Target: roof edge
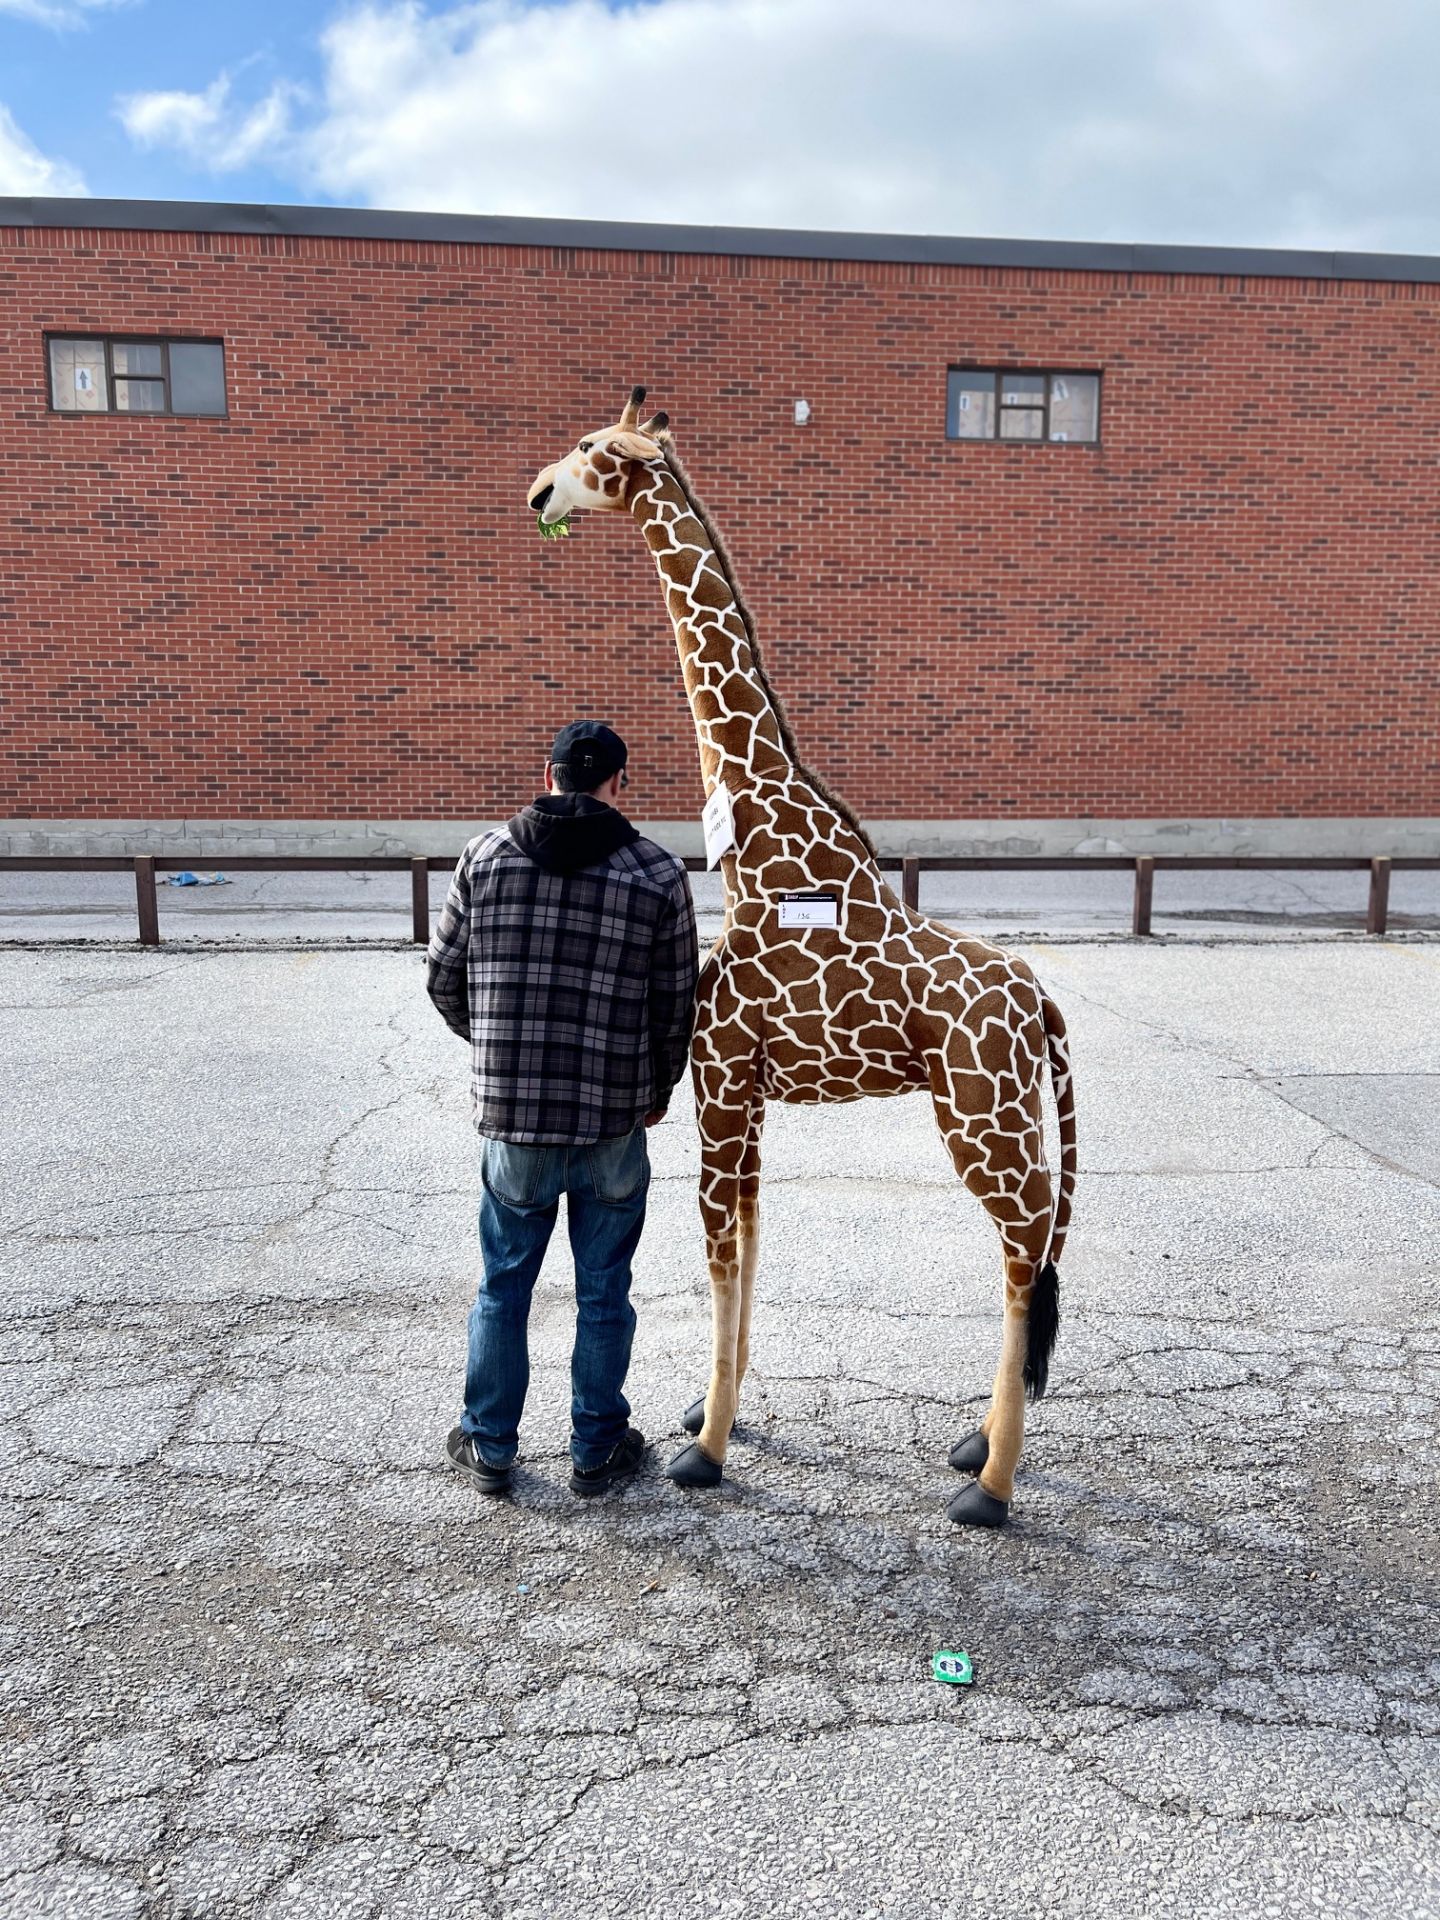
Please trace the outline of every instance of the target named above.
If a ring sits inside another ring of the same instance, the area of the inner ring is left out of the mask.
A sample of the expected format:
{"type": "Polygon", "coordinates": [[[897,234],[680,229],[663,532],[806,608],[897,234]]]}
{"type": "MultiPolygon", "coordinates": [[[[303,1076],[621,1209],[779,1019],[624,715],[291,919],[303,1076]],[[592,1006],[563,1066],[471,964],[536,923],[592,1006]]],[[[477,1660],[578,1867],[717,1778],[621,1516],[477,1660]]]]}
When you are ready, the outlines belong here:
{"type": "Polygon", "coordinates": [[[425,243],[556,247],[601,251],[744,256],[762,258],[1094,271],[1440,283],[1440,257],[1359,252],[870,233],[620,222],[327,207],[69,197],[0,197],[0,226],[39,229],[77,229],[294,236],[425,243]]]}

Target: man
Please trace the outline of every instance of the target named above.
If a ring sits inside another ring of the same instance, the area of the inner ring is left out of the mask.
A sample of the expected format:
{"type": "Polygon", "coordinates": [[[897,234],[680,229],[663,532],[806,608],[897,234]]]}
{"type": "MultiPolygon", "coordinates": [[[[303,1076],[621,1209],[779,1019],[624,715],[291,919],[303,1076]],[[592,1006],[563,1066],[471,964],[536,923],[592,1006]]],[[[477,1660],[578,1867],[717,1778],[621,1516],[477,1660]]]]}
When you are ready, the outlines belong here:
{"type": "Polygon", "coordinates": [[[628,757],[625,743],[605,724],[577,720],[557,733],[545,771],[548,791],[499,830],[472,839],[460,859],[427,957],[429,996],[454,1032],[471,1042],[473,1116],[483,1140],[480,1229],[484,1274],[470,1318],[464,1413],[446,1444],[451,1465],[482,1492],[509,1490],[529,1376],[527,1329],[531,1295],[565,1192],[576,1283],[577,1325],[572,1360],[572,1490],[596,1495],[639,1466],[644,1444],[623,1392],[636,1320],[629,1298],[631,1263],[644,1223],[649,1175],[646,1129],[662,1119],[688,1056],[697,973],[697,935],[687,875],[678,859],[641,836],[617,809],[628,757]]]}

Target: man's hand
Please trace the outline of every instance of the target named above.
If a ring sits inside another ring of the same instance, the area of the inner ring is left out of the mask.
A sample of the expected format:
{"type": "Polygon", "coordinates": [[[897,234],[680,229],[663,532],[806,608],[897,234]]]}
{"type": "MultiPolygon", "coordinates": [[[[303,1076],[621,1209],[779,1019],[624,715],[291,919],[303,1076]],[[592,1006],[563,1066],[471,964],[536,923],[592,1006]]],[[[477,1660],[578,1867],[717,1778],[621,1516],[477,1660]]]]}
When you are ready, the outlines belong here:
{"type": "Polygon", "coordinates": [[[666,1109],[661,1108],[653,1110],[645,1115],[643,1124],[648,1129],[659,1123],[665,1116],[666,1109]]]}

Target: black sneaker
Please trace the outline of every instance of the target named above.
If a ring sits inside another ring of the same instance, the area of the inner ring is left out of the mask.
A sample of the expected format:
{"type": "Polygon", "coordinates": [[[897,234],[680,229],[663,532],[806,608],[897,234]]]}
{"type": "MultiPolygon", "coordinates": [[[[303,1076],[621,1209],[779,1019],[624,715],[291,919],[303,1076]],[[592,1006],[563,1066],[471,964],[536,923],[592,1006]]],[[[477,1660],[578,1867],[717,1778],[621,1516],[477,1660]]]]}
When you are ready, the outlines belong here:
{"type": "Polygon", "coordinates": [[[497,1468],[488,1464],[480,1454],[475,1439],[457,1427],[447,1436],[446,1453],[451,1467],[479,1490],[491,1494],[502,1494],[510,1490],[513,1471],[512,1467],[497,1468]]]}
{"type": "Polygon", "coordinates": [[[617,1481],[634,1474],[641,1462],[645,1445],[643,1434],[631,1426],[616,1444],[605,1461],[593,1469],[572,1468],[570,1484],[573,1493],[583,1497],[591,1497],[601,1494],[617,1481]]]}

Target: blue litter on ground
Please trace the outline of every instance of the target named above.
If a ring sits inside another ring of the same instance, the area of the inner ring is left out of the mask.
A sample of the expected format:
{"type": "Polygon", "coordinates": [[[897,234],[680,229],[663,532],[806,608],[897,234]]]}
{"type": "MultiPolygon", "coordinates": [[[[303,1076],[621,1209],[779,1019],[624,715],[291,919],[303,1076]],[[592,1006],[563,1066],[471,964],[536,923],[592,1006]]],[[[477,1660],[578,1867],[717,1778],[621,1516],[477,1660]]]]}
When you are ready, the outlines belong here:
{"type": "Polygon", "coordinates": [[[227,876],[221,871],[198,873],[188,870],[182,870],[165,875],[166,883],[173,886],[184,886],[229,884],[227,876]]]}

